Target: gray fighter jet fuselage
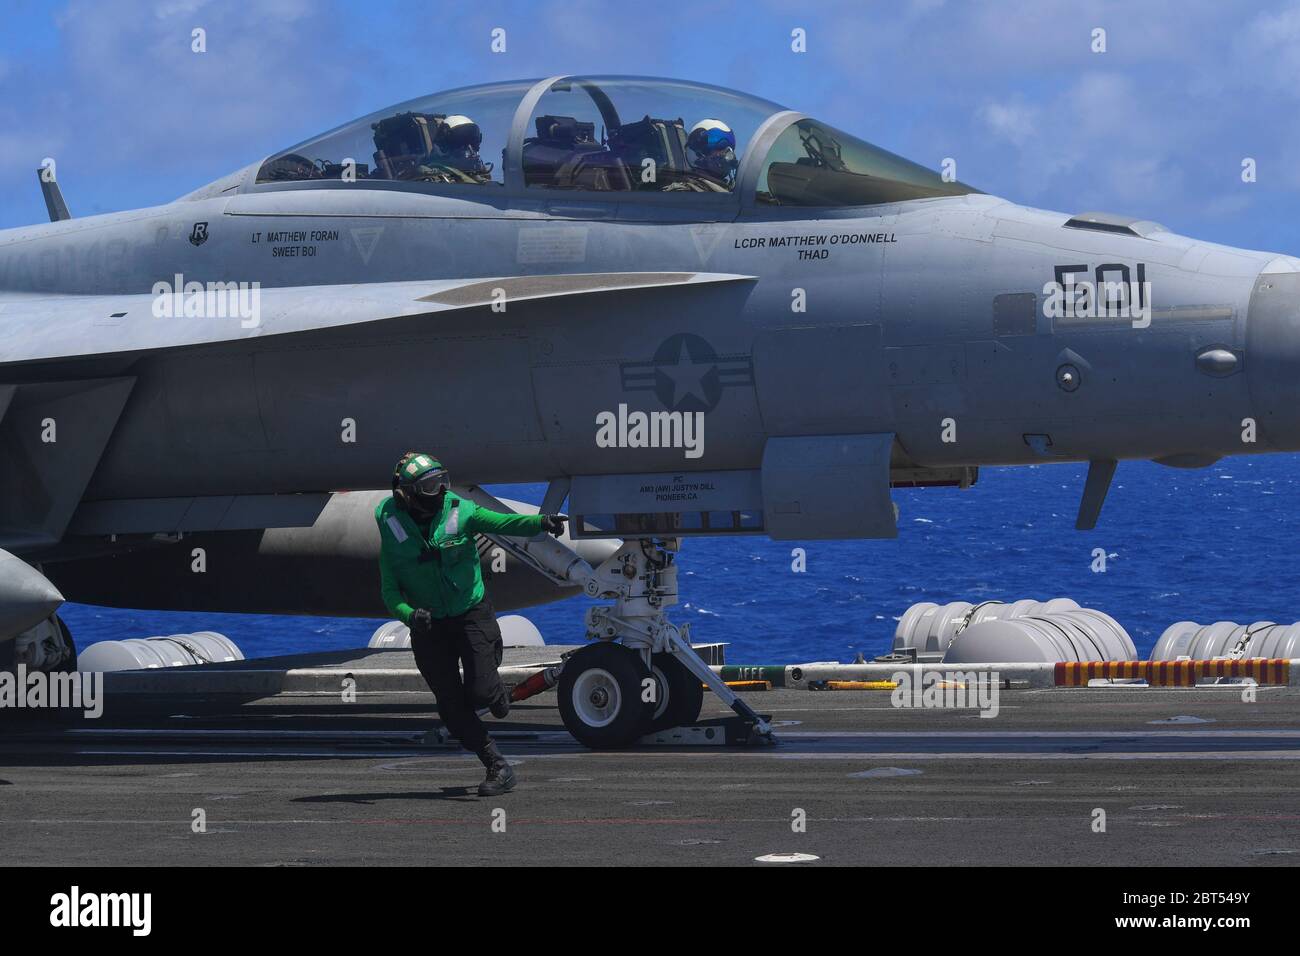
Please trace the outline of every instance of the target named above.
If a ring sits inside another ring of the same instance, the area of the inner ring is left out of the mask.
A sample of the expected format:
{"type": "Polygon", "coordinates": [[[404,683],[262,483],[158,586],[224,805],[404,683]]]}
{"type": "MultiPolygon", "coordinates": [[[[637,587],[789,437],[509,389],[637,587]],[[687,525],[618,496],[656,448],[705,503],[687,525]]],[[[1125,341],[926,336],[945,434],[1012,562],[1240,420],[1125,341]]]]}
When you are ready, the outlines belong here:
{"type": "Polygon", "coordinates": [[[310,525],[319,513],[305,498],[383,486],[397,456],[409,447],[435,451],[461,483],[548,481],[588,523],[578,533],[764,533],[780,538],[893,536],[890,484],[970,484],[979,465],[1092,461],[1079,526],[1095,522],[1115,461],[1136,458],[1195,468],[1229,454],[1300,450],[1300,260],[1184,238],[1145,220],[1033,210],[962,186],[793,112],[711,88],[663,81],[664,108],[641,107],[660,81],[617,79],[502,84],[497,139],[483,119],[482,157],[499,144],[500,167],[469,174],[418,158],[404,177],[380,116],[415,116],[436,131],[476,104],[490,117],[493,88],[473,88],[441,108],[394,108],[260,163],[165,206],[2,231],[0,245],[0,547],[39,561],[135,536],[310,525]],[[752,115],[728,177],[697,176],[684,132],[693,118],[663,120],[688,93],[701,111],[752,115]],[[357,130],[374,139],[373,153],[325,154],[357,130]],[[585,101],[595,118],[585,126],[569,99],[585,101]],[[641,144],[643,123],[663,153],[641,144]]]}

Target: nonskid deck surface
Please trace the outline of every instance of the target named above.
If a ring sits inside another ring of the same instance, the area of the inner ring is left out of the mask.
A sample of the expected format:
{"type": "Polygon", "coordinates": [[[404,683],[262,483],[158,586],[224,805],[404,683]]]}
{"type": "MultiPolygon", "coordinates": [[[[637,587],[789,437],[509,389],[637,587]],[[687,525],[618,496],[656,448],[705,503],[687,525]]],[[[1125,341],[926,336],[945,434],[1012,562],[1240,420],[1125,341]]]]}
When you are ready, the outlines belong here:
{"type": "MultiPolygon", "coordinates": [[[[646,747],[600,754],[582,749],[562,729],[553,692],[517,705],[507,720],[490,723],[520,776],[519,789],[501,798],[479,799],[474,791],[482,771],[474,757],[420,740],[434,719],[427,693],[370,694],[351,704],[318,697],[280,696],[224,709],[156,701],[154,713],[119,713],[69,726],[11,721],[0,736],[0,835],[6,863],[324,864],[602,863],[743,864],[769,853],[808,852],[825,864],[1300,864],[1300,690],[1259,687],[1255,702],[1243,702],[1241,688],[1161,689],[1127,687],[1004,691],[996,719],[980,718],[974,710],[896,710],[887,691],[775,691],[745,695],[752,705],[775,720],[781,743],[772,749],[646,747]],[[191,830],[197,809],[206,816],[206,833],[191,830]],[[1105,811],[1106,833],[1093,832],[1098,809],[1105,811]],[[807,832],[792,830],[802,810],[807,832]]],[[[727,712],[709,697],[703,719],[721,719],[727,712]]]]}

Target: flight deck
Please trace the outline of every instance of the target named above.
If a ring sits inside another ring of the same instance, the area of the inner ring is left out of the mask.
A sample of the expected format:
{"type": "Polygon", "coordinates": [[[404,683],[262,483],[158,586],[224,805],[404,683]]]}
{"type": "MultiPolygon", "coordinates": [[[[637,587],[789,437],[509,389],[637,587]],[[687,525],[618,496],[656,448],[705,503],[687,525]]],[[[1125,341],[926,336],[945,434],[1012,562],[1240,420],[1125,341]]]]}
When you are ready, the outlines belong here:
{"type": "MultiPolygon", "coordinates": [[[[808,864],[1293,865],[1300,862],[1300,707],[1294,686],[1151,687],[1119,683],[1101,687],[1012,687],[1001,691],[996,719],[981,718],[978,708],[898,708],[888,689],[830,690],[783,688],[742,694],[754,709],[769,717],[779,743],[763,747],[726,746],[721,735],[696,734],[683,746],[643,744],[615,751],[589,751],[564,730],[552,690],[523,701],[490,728],[519,774],[519,787],[503,797],[479,798],[474,791],[482,770],[476,758],[436,739],[432,696],[422,689],[409,652],[360,650],[169,671],[157,680],[175,679],[182,670],[263,676],[227,679],[226,692],[163,694],[158,687],[109,682],[103,717],[96,720],[11,719],[0,737],[0,835],[6,864],[144,864],[300,866],[326,864],[619,864],[739,865],[775,854],[808,854],[808,864]],[[282,689],[268,694],[250,684],[278,671],[282,689]],[[358,690],[350,702],[337,690],[349,676],[358,690]]],[[[510,648],[502,670],[508,679],[555,657],[564,647],[510,648]]],[[[699,726],[720,728],[732,711],[707,696],[699,726]]]]}

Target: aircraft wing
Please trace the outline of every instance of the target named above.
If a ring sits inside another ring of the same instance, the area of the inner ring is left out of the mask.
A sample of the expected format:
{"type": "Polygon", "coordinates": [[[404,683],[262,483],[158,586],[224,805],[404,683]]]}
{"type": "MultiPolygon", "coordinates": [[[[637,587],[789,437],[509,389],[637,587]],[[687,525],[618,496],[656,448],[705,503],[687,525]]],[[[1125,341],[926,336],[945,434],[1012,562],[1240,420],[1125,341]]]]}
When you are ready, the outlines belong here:
{"type": "Polygon", "coordinates": [[[597,295],[642,296],[667,288],[754,281],[752,276],[694,272],[640,272],[554,275],[251,289],[231,288],[208,294],[203,317],[183,313],[194,297],[169,290],[161,294],[47,296],[14,292],[0,297],[0,383],[10,364],[198,346],[275,335],[292,335],[392,319],[488,306],[503,296],[509,304],[538,299],[597,295]],[[227,310],[213,317],[206,304],[227,310]],[[256,317],[250,314],[256,302],[256,317]]]}
{"type": "MultiPolygon", "coordinates": [[[[164,303],[156,294],[49,296],[11,293],[0,298],[0,547],[19,554],[56,544],[67,529],[135,386],[131,360],[159,351],[256,340],[267,336],[294,336],[409,317],[485,307],[504,297],[509,304],[541,299],[603,297],[599,307],[616,312],[621,297],[643,297],[672,288],[753,282],[750,276],[689,272],[638,272],[532,276],[260,289],[246,298],[239,289],[219,291],[228,307],[226,318],[184,314],[188,293],[164,303]],[[94,377],[85,377],[89,367],[99,368],[94,377]]],[[[256,514],[265,514],[265,502],[254,502],[256,514]]]]}

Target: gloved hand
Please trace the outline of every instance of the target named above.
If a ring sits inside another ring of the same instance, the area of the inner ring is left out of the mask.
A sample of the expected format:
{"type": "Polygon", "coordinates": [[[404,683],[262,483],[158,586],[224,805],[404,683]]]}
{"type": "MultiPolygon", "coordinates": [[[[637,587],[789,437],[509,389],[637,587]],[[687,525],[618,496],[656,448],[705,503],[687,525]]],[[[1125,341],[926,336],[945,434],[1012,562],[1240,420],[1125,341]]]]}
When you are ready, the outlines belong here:
{"type": "Polygon", "coordinates": [[[542,515],[542,526],[544,531],[557,536],[563,534],[565,529],[565,524],[569,519],[567,515],[561,514],[553,515],[542,515]]]}
{"type": "Polygon", "coordinates": [[[429,633],[432,628],[432,615],[430,610],[425,608],[419,608],[412,612],[409,621],[408,628],[412,635],[429,633]]]}

